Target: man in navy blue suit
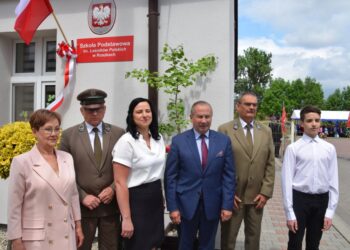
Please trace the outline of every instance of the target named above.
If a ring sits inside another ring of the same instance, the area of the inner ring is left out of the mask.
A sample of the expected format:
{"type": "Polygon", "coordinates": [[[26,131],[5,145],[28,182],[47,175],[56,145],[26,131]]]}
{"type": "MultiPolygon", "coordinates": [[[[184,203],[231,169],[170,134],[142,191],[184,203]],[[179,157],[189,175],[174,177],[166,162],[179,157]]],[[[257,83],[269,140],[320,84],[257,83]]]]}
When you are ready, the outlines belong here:
{"type": "Polygon", "coordinates": [[[233,203],[235,188],[235,170],[231,144],[231,140],[226,135],[210,130],[213,112],[210,104],[204,101],[198,101],[192,105],[190,117],[193,125],[193,128],[178,135],[173,138],[170,151],[167,158],[165,173],[165,190],[167,205],[172,222],[180,225],[180,235],[179,250],[192,250],[198,231],[199,239],[199,249],[204,250],[214,250],[215,238],[219,220],[226,221],[230,219],[232,215],[233,203]]]}

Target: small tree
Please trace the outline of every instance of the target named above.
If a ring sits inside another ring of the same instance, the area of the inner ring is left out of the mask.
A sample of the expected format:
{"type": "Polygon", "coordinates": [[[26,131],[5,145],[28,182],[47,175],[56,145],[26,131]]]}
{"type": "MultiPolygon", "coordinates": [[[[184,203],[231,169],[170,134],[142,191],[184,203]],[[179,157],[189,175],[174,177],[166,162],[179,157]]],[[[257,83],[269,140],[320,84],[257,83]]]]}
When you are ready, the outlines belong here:
{"type": "Polygon", "coordinates": [[[136,69],[126,73],[126,78],[135,78],[144,83],[144,82],[151,86],[163,91],[171,96],[167,105],[168,117],[168,122],[160,124],[160,132],[170,137],[175,132],[180,133],[188,125],[188,121],[185,116],[185,108],[183,99],[179,97],[182,89],[193,85],[199,76],[202,77],[215,70],[217,63],[217,58],[212,55],[205,56],[194,62],[186,58],[183,47],[181,45],[175,48],[172,48],[166,43],[161,54],[161,61],[165,61],[170,65],[163,74],[156,72],[153,73],[146,69],[136,69]]]}

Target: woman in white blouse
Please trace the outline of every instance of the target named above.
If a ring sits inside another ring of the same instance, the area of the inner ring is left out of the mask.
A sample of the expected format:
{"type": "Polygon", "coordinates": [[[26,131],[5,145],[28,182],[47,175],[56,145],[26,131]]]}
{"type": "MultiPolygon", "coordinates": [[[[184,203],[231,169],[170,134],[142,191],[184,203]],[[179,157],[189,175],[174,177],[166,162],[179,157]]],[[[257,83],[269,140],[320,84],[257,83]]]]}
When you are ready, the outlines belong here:
{"type": "Polygon", "coordinates": [[[164,210],[161,180],[164,171],[165,155],[165,147],[163,139],[158,130],[157,114],[149,100],[142,98],[136,98],[130,103],[127,118],[127,133],[120,138],[112,151],[113,157],[114,178],[116,187],[116,195],[122,218],[122,229],[121,236],[124,237],[124,246],[126,250],[150,250],[161,246],[164,234],[164,219],[163,214],[164,210]]]}

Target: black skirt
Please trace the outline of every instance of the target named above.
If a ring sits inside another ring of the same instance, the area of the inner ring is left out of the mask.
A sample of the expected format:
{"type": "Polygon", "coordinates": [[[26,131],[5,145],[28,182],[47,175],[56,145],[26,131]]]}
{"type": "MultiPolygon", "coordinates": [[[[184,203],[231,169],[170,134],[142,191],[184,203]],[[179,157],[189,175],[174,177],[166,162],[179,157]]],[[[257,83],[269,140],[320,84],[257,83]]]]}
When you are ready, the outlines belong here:
{"type": "Polygon", "coordinates": [[[135,187],[129,188],[129,200],[132,220],[134,228],[133,236],[129,239],[124,239],[124,250],[150,250],[155,247],[160,247],[164,237],[164,207],[161,181],[157,179],[157,181],[145,184],[135,187]]]}

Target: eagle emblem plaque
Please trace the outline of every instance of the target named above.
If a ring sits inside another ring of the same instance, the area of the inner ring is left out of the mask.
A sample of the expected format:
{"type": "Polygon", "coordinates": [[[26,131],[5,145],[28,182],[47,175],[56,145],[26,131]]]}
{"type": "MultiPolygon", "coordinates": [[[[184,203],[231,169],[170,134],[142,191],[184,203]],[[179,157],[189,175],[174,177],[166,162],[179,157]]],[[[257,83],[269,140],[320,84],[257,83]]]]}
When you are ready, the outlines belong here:
{"type": "Polygon", "coordinates": [[[90,30],[94,33],[100,35],[102,35],[107,33],[112,29],[115,22],[116,16],[116,5],[114,1],[115,0],[92,0],[89,7],[88,14],[88,22],[90,30]]]}

